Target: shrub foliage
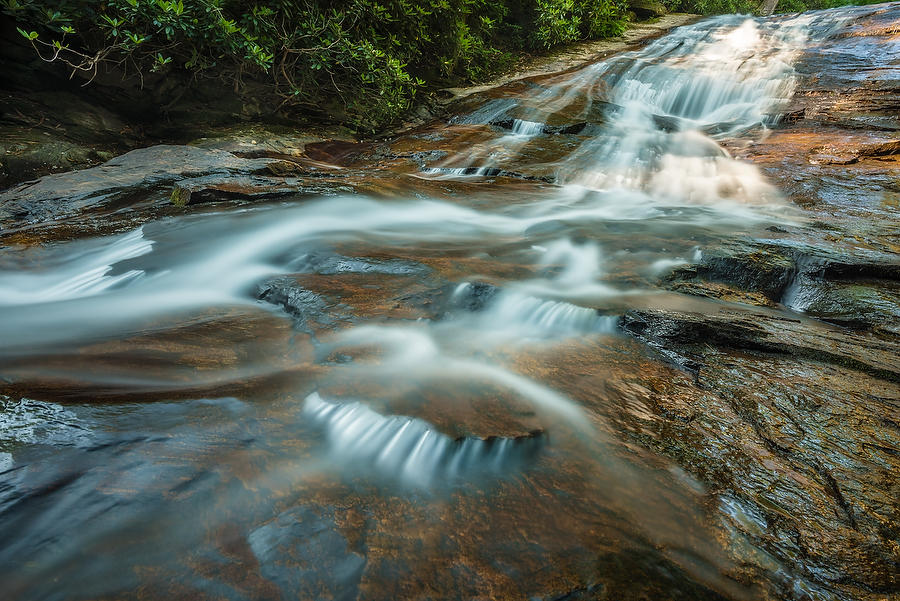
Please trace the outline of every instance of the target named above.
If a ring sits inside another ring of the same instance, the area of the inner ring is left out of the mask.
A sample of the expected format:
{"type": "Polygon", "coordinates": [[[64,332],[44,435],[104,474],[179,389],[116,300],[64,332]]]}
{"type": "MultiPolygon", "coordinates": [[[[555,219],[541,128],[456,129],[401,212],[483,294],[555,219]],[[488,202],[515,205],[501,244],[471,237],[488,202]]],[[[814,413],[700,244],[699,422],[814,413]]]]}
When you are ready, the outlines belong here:
{"type": "Polygon", "coordinates": [[[388,123],[408,109],[417,91],[424,86],[482,79],[507,65],[513,50],[547,48],[577,40],[615,35],[625,28],[625,8],[621,0],[272,0],[258,2],[237,0],[0,0],[0,6],[45,60],[62,62],[89,78],[111,64],[133,75],[184,69],[197,75],[222,78],[239,87],[245,77],[267,81],[279,106],[304,106],[311,110],[326,104],[343,106],[349,120],[364,128],[388,123]]]}
{"type": "MultiPolygon", "coordinates": [[[[757,11],[762,3],[761,0],[662,0],[664,4],[669,10],[707,15],[733,13],[751,14],[757,11]]],[[[887,0],[779,0],[775,11],[781,13],[802,12],[810,10],[818,10],[850,5],[873,4],[883,2],[887,0]]]]}

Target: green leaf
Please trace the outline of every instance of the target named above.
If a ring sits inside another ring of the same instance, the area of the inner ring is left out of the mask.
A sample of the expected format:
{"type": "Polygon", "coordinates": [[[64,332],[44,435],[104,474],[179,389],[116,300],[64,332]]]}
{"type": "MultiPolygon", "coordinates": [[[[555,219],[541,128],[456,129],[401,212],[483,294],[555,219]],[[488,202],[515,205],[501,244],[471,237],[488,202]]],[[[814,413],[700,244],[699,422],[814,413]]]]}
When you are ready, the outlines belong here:
{"type": "Polygon", "coordinates": [[[27,32],[17,27],[17,31],[24,37],[30,41],[38,38],[38,33],[35,31],[27,32]]]}

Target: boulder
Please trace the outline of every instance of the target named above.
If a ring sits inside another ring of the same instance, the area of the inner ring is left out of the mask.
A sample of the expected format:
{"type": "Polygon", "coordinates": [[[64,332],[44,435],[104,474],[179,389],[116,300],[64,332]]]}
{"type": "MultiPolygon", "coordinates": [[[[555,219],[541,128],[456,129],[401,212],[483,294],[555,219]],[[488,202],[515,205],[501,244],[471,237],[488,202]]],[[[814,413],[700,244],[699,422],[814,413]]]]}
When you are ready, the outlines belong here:
{"type": "Polygon", "coordinates": [[[652,0],[629,0],[628,7],[639,19],[648,19],[665,16],[669,10],[660,2],[652,0]]]}

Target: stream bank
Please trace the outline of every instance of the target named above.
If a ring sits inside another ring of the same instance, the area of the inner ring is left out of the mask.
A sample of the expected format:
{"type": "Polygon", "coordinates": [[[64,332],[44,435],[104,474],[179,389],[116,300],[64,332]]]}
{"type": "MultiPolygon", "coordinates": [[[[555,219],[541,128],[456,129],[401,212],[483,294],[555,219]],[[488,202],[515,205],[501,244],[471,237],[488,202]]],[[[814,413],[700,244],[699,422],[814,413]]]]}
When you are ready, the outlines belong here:
{"type": "MultiPolygon", "coordinates": [[[[3,23],[2,36],[12,41],[0,54],[0,68],[6,76],[0,86],[0,189],[43,175],[98,165],[129,150],[157,144],[214,144],[238,151],[282,150],[285,145],[293,151],[312,141],[338,140],[355,141],[359,135],[338,123],[298,124],[296,119],[281,116],[247,100],[253,90],[240,94],[222,91],[220,82],[193,82],[177,75],[165,80],[155,77],[146,82],[146,90],[134,90],[111,75],[86,85],[71,80],[64,69],[41,62],[8,21],[3,23]]],[[[425,95],[410,113],[411,121],[374,136],[393,135],[446,111],[454,99],[510,81],[568,69],[610,53],[626,50],[697,18],[690,15],[671,14],[646,22],[632,23],[620,38],[575,44],[536,56],[521,55],[513,71],[497,79],[474,87],[439,90],[425,95]]]]}

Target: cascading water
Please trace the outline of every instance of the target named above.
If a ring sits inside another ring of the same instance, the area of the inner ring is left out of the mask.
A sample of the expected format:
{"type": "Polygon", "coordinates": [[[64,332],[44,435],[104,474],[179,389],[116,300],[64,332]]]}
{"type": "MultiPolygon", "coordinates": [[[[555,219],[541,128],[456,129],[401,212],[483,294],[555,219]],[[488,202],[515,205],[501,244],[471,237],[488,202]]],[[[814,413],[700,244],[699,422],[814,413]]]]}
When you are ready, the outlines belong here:
{"type": "MultiPolygon", "coordinates": [[[[447,507],[461,500],[491,516],[491,483],[504,491],[496,503],[511,512],[546,514],[544,500],[555,498],[565,506],[548,519],[566,534],[581,520],[589,532],[620,529],[716,591],[740,599],[754,594],[721,573],[732,565],[705,529],[700,487],[677,474],[632,465],[601,407],[608,390],[601,380],[588,394],[599,404],[586,410],[578,380],[606,368],[590,356],[564,376],[552,359],[555,349],[605,344],[626,306],[672,299],[656,283],[666,271],[696,259],[705,242],[794,215],[759,171],[730,157],[719,141],[754,138],[775,121],[795,86],[792,62],[813,37],[827,35],[843,18],[816,15],[770,20],[723,17],[684,27],[644,47],[544,81],[529,93],[487,102],[445,129],[477,130],[485,138],[412,174],[455,192],[486,178],[519,176],[530,185],[504,193],[467,188],[443,201],[410,195],[408,200],[339,196],[155,221],[122,235],[24,249],[0,262],[0,368],[9,387],[68,398],[73,388],[120,402],[115,410],[88,404],[42,411],[86,430],[74,436],[66,425],[0,441],[0,536],[68,542],[49,554],[47,541],[0,548],[0,564],[17,569],[14,590],[35,599],[58,593],[49,575],[79,574],[92,554],[106,558],[89,565],[93,581],[67,592],[80,599],[138,587],[137,576],[114,557],[118,552],[208,592],[216,587],[182,572],[186,563],[212,574],[233,555],[280,558],[257,533],[288,524],[302,533],[281,538],[309,545],[284,555],[302,564],[321,556],[320,572],[341,576],[360,548],[382,549],[414,539],[424,555],[443,544],[440,523],[459,523],[447,507]],[[395,527],[385,515],[345,509],[359,498],[390,499],[421,531],[357,542],[320,536],[321,529],[366,523],[395,527]],[[328,313],[328,327],[291,327],[289,302],[316,301],[292,314],[328,313]],[[257,292],[273,281],[303,292],[271,304],[257,292]],[[190,562],[166,558],[158,551],[175,531],[190,562]],[[130,403],[129,394],[194,400],[151,408],[130,403]],[[458,440],[441,432],[437,420],[467,415],[458,440]],[[23,503],[31,494],[60,501],[53,514],[23,503]],[[490,423],[513,433],[477,432],[482,417],[497,414],[490,423]],[[299,522],[283,508],[305,503],[299,522]],[[158,497],[160,510],[141,500],[145,491],[158,497]],[[376,293],[393,285],[397,292],[379,301],[376,293]],[[523,510],[509,500],[530,494],[523,510]],[[240,380],[242,401],[231,398],[240,380]],[[244,544],[241,528],[256,533],[244,544]]],[[[567,552],[572,540],[555,541],[550,527],[522,545],[567,552]]],[[[4,420],[23,432],[36,405],[22,403],[4,420]]],[[[516,561],[519,550],[490,542],[497,564],[516,561]]],[[[283,583],[312,573],[287,570],[270,578],[283,583]]],[[[610,363],[634,360],[629,350],[607,356],[610,363]]]]}
{"type": "MultiPolygon", "coordinates": [[[[510,100],[497,100],[460,122],[497,124],[513,118],[516,125],[531,119],[535,126],[513,126],[513,133],[442,160],[438,169],[441,173],[481,176],[497,171],[510,172],[529,140],[538,146],[543,129],[539,117],[563,114],[571,122],[587,122],[583,143],[543,167],[559,182],[628,198],[625,202],[640,202],[655,205],[727,205],[735,203],[762,205],[777,202],[777,192],[753,166],[732,160],[715,139],[747,133],[777,121],[781,107],[790,99],[796,83],[792,63],[814,37],[826,38],[846,17],[813,13],[786,20],[761,21],[735,16],[722,17],[682,28],[642,49],[591,65],[548,85],[544,90],[510,100]]],[[[584,204],[598,202],[596,195],[584,204]]]]}
{"type": "Polygon", "coordinates": [[[413,486],[429,488],[437,484],[450,484],[461,479],[469,479],[486,475],[502,476],[511,472],[537,454],[543,442],[541,433],[536,433],[517,439],[496,437],[485,439],[473,438],[453,439],[437,431],[426,422],[412,418],[380,415],[360,403],[335,404],[323,400],[316,392],[307,397],[304,406],[304,415],[324,430],[330,452],[338,461],[350,463],[360,469],[372,469],[413,486]]]}
{"type": "Polygon", "coordinates": [[[143,276],[142,270],[125,270],[117,274],[111,274],[114,265],[149,253],[152,249],[152,242],[145,239],[141,228],[101,245],[89,245],[83,250],[69,249],[65,256],[56,258],[57,267],[44,273],[22,275],[18,276],[14,273],[6,273],[0,288],[0,306],[12,306],[72,299],[95,295],[143,276]]]}

